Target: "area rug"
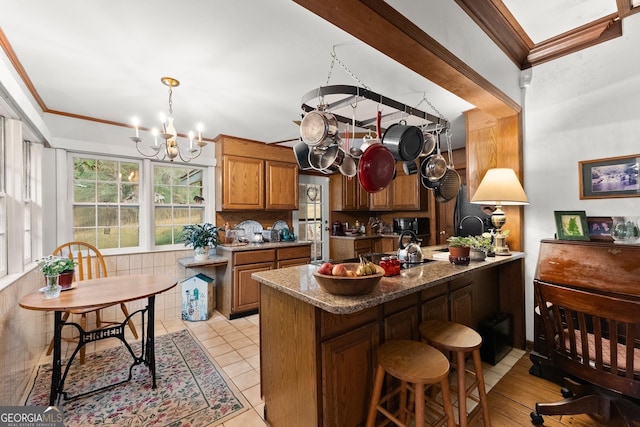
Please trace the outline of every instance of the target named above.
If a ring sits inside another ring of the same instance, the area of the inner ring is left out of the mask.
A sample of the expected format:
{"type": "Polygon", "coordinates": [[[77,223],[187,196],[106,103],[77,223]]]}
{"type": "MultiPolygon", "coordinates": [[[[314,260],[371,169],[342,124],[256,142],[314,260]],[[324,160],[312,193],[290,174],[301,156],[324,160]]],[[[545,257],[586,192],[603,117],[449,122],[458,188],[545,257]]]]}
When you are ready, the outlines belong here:
{"type": "MultiPolygon", "coordinates": [[[[60,405],[64,413],[64,426],[104,425],[129,426],[216,426],[251,407],[238,389],[225,377],[187,330],[166,334],[155,339],[156,356],[157,388],[152,390],[149,369],[143,365],[135,366],[132,381],[70,401],[63,401],[60,405]]],[[[85,364],[81,365],[74,360],[64,387],[72,396],[126,379],[132,358],[124,346],[118,347],[87,355],[85,364]]],[[[39,366],[31,391],[26,398],[25,405],[48,406],[51,374],[51,363],[39,366]]],[[[139,355],[140,343],[131,347],[139,355]]]]}

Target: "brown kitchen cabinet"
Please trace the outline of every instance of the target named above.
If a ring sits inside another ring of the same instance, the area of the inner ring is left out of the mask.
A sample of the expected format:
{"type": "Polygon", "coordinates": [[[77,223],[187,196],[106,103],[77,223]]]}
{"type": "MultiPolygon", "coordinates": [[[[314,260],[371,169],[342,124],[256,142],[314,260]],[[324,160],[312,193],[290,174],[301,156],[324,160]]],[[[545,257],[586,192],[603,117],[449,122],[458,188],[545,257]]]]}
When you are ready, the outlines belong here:
{"type": "MultiPolygon", "coordinates": [[[[378,192],[370,194],[369,201],[369,209],[372,211],[397,211],[426,210],[428,206],[428,191],[421,185],[419,174],[409,175],[405,175],[402,170],[402,166],[396,166],[398,170],[396,178],[384,189],[378,192]]],[[[419,160],[415,160],[418,167],[419,165],[419,160]]]]}
{"type": "Polygon", "coordinates": [[[376,358],[375,354],[380,342],[378,323],[371,323],[325,342],[321,346],[323,366],[322,373],[324,426],[354,427],[362,425],[363,421],[362,414],[366,413],[368,401],[360,400],[354,401],[351,397],[360,394],[362,390],[371,390],[373,386],[371,379],[375,368],[376,358]],[[343,380],[349,377],[349,381],[343,380]]]}
{"type": "Polygon", "coordinates": [[[369,210],[369,195],[361,186],[357,177],[350,178],[338,173],[330,175],[330,210],[335,211],[348,211],[369,210]]]}
{"type": "Polygon", "coordinates": [[[298,169],[297,164],[267,160],[265,161],[266,183],[265,193],[266,191],[265,208],[275,210],[294,210],[298,209],[298,169]]]}
{"type": "Polygon", "coordinates": [[[221,135],[215,139],[215,152],[217,165],[216,172],[216,210],[220,211],[279,210],[294,210],[298,208],[298,166],[292,151],[284,147],[270,146],[259,142],[221,135]]]}
{"type": "Polygon", "coordinates": [[[252,273],[280,268],[308,264],[310,260],[310,244],[298,245],[264,249],[233,251],[227,252],[218,246],[218,255],[227,256],[231,259],[226,267],[217,267],[216,272],[216,298],[217,310],[230,319],[258,312],[260,297],[260,287],[258,282],[251,278],[252,273]]]}
{"type": "Polygon", "coordinates": [[[357,239],[353,238],[336,237],[332,236],[330,239],[330,258],[336,261],[357,257],[360,255],[376,252],[380,252],[381,246],[380,237],[362,238],[357,239]]]}

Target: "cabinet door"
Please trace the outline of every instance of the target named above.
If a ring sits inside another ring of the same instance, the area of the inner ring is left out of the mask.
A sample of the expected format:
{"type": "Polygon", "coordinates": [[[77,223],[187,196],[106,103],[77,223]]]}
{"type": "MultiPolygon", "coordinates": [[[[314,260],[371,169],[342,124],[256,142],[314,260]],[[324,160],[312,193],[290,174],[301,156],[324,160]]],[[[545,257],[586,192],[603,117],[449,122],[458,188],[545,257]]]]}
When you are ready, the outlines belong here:
{"type": "Polygon", "coordinates": [[[369,209],[373,211],[388,211],[392,210],[392,200],[393,184],[390,184],[389,186],[378,192],[369,194],[369,209]]]}
{"type": "Polygon", "coordinates": [[[366,417],[371,392],[376,360],[375,354],[380,342],[379,331],[379,324],[375,322],[341,335],[322,344],[322,362],[323,406],[324,426],[356,427],[364,425],[366,417]]]}
{"type": "Polygon", "coordinates": [[[398,238],[384,237],[380,240],[380,252],[397,252],[398,248],[398,238]]]}
{"type": "Polygon", "coordinates": [[[292,163],[271,161],[267,160],[265,163],[266,173],[266,194],[265,209],[271,209],[284,210],[291,209],[293,210],[298,209],[298,169],[297,165],[292,163]]]}
{"type": "Polygon", "coordinates": [[[444,294],[424,302],[422,305],[422,321],[429,320],[449,320],[449,302],[448,298],[446,294],[444,294]]]}
{"type": "Polygon", "coordinates": [[[393,210],[419,210],[421,206],[420,203],[420,194],[421,186],[418,174],[410,175],[406,175],[403,173],[398,173],[398,175],[393,182],[392,203],[393,210]]]}
{"type": "Polygon", "coordinates": [[[356,195],[357,193],[356,202],[356,210],[369,210],[369,194],[360,184],[358,179],[355,177],[351,179],[356,189],[356,195]]]}
{"type": "Polygon", "coordinates": [[[469,285],[451,292],[449,297],[451,314],[451,321],[454,322],[463,324],[473,328],[473,318],[472,295],[473,285],[469,285]]]}
{"type": "Polygon", "coordinates": [[[363,254],[368,254],[373,252],[373,247],[372,243],[373,243],[372,239],[365,239],[361,240],[356,240],[354,244],[354,257],[356,257],[363,254]]]}
{"type": "Polygon", "coordinates": [[[384,319],[384,340],[387,341],[397,339],[419,340],[418,331],[418,309],[414,306],[389,316],[384,319]]]}
{"type": "Polygon", "coordinates": [[[264,209],[264,161],[260,159],[255,159],[237,156],[225,155],[223,159],[223,169],[224,173],[223,184],[223,209],[264,209]]]}
{"type": "Polygon", "coordinates": [[[260,288],[258,282],[251,278],[251,274],[255,272],[270,270],[274,268],[274,262],[264,262],[266,263],[250,264],[235,267],[234,275],[233,304],[231,309],[231,313],[235,314],[251,310],[257,309],[259,305],[260,288]]]}

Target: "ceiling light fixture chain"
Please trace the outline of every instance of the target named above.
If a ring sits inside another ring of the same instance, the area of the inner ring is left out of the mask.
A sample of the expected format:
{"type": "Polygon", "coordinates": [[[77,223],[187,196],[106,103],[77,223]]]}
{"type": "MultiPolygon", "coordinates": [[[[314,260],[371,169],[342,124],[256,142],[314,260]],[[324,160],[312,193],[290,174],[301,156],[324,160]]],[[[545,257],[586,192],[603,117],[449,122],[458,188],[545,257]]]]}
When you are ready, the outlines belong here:
{"type": "Polygon", "coordinates": [[[169,87],[168,107],[169,105],[169,117],[160,112],[161,132],[156,127],[151,130],[154,140],[154,144],[149,146],[153,153],[149,154],[145,153],[141,150],[139,145],[142,139],[139,135],[139,122],[137,118],[132,119],[135,130],[135,136],[129,138],[136,143],[136,149],[142,156],[161,160],[168,159],[173,162],[176,157],[180,158],[183,162],[188,162],[200,156],[203,147],[207,145],[202,139],[202,134],[203,128],[201,124],[197,124],[198,136],[195,142],[196,148],[194,146],[194,132],[189,131],[188,135],[189,139],[189,148],[183,148],[179,143],[178,139],[178,134],[174,126],[173,107],[173,99],[172,101],[173,87],[178,87],[180,83],[177,79],[170,77],[162,77],[160,82],[169,87]],[[158,144],[158,135],[166,141],[158,144]]]}

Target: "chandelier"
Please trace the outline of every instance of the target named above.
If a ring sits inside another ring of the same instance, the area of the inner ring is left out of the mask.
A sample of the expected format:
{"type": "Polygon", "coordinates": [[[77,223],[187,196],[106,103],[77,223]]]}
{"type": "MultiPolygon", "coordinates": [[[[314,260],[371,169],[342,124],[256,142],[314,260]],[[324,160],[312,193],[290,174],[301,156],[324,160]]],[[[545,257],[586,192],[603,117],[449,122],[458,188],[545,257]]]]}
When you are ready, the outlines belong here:
{"type": "Polygon", "coordinates": [[[203,128],[201,124],[196,125],[198,133],[197,140],[194,141],[195,136],[193,131],[188,132],[189,144],[188,148],[181,146],[178,140],[178,134],[174,126],[173,108],[172,101],[172,88],[179,86],[180,82],[176,79],[171,77],[162,77],[160,82],[169,87],[169,96],[168,100],[169,110],[169,117],[160,112],[161,129],[153,128],[151,131],[154,138],[154,144],[149,146],[151,152],[147,154],[140,149],[140,144],[143,140],[139,135],[139,121],[134,116],[133,125],[135,129],[135,136],[129,138],[136,143],[136,148],[141,155],[150,158],[155,158],[160,160],[169,159],[172,163],[177,156],[184,162],[188,162],[198,157],[206,143],[202,141],[202,134],[203,128]],[[165,141],[159,143],[158,135],[165,141]]]}

